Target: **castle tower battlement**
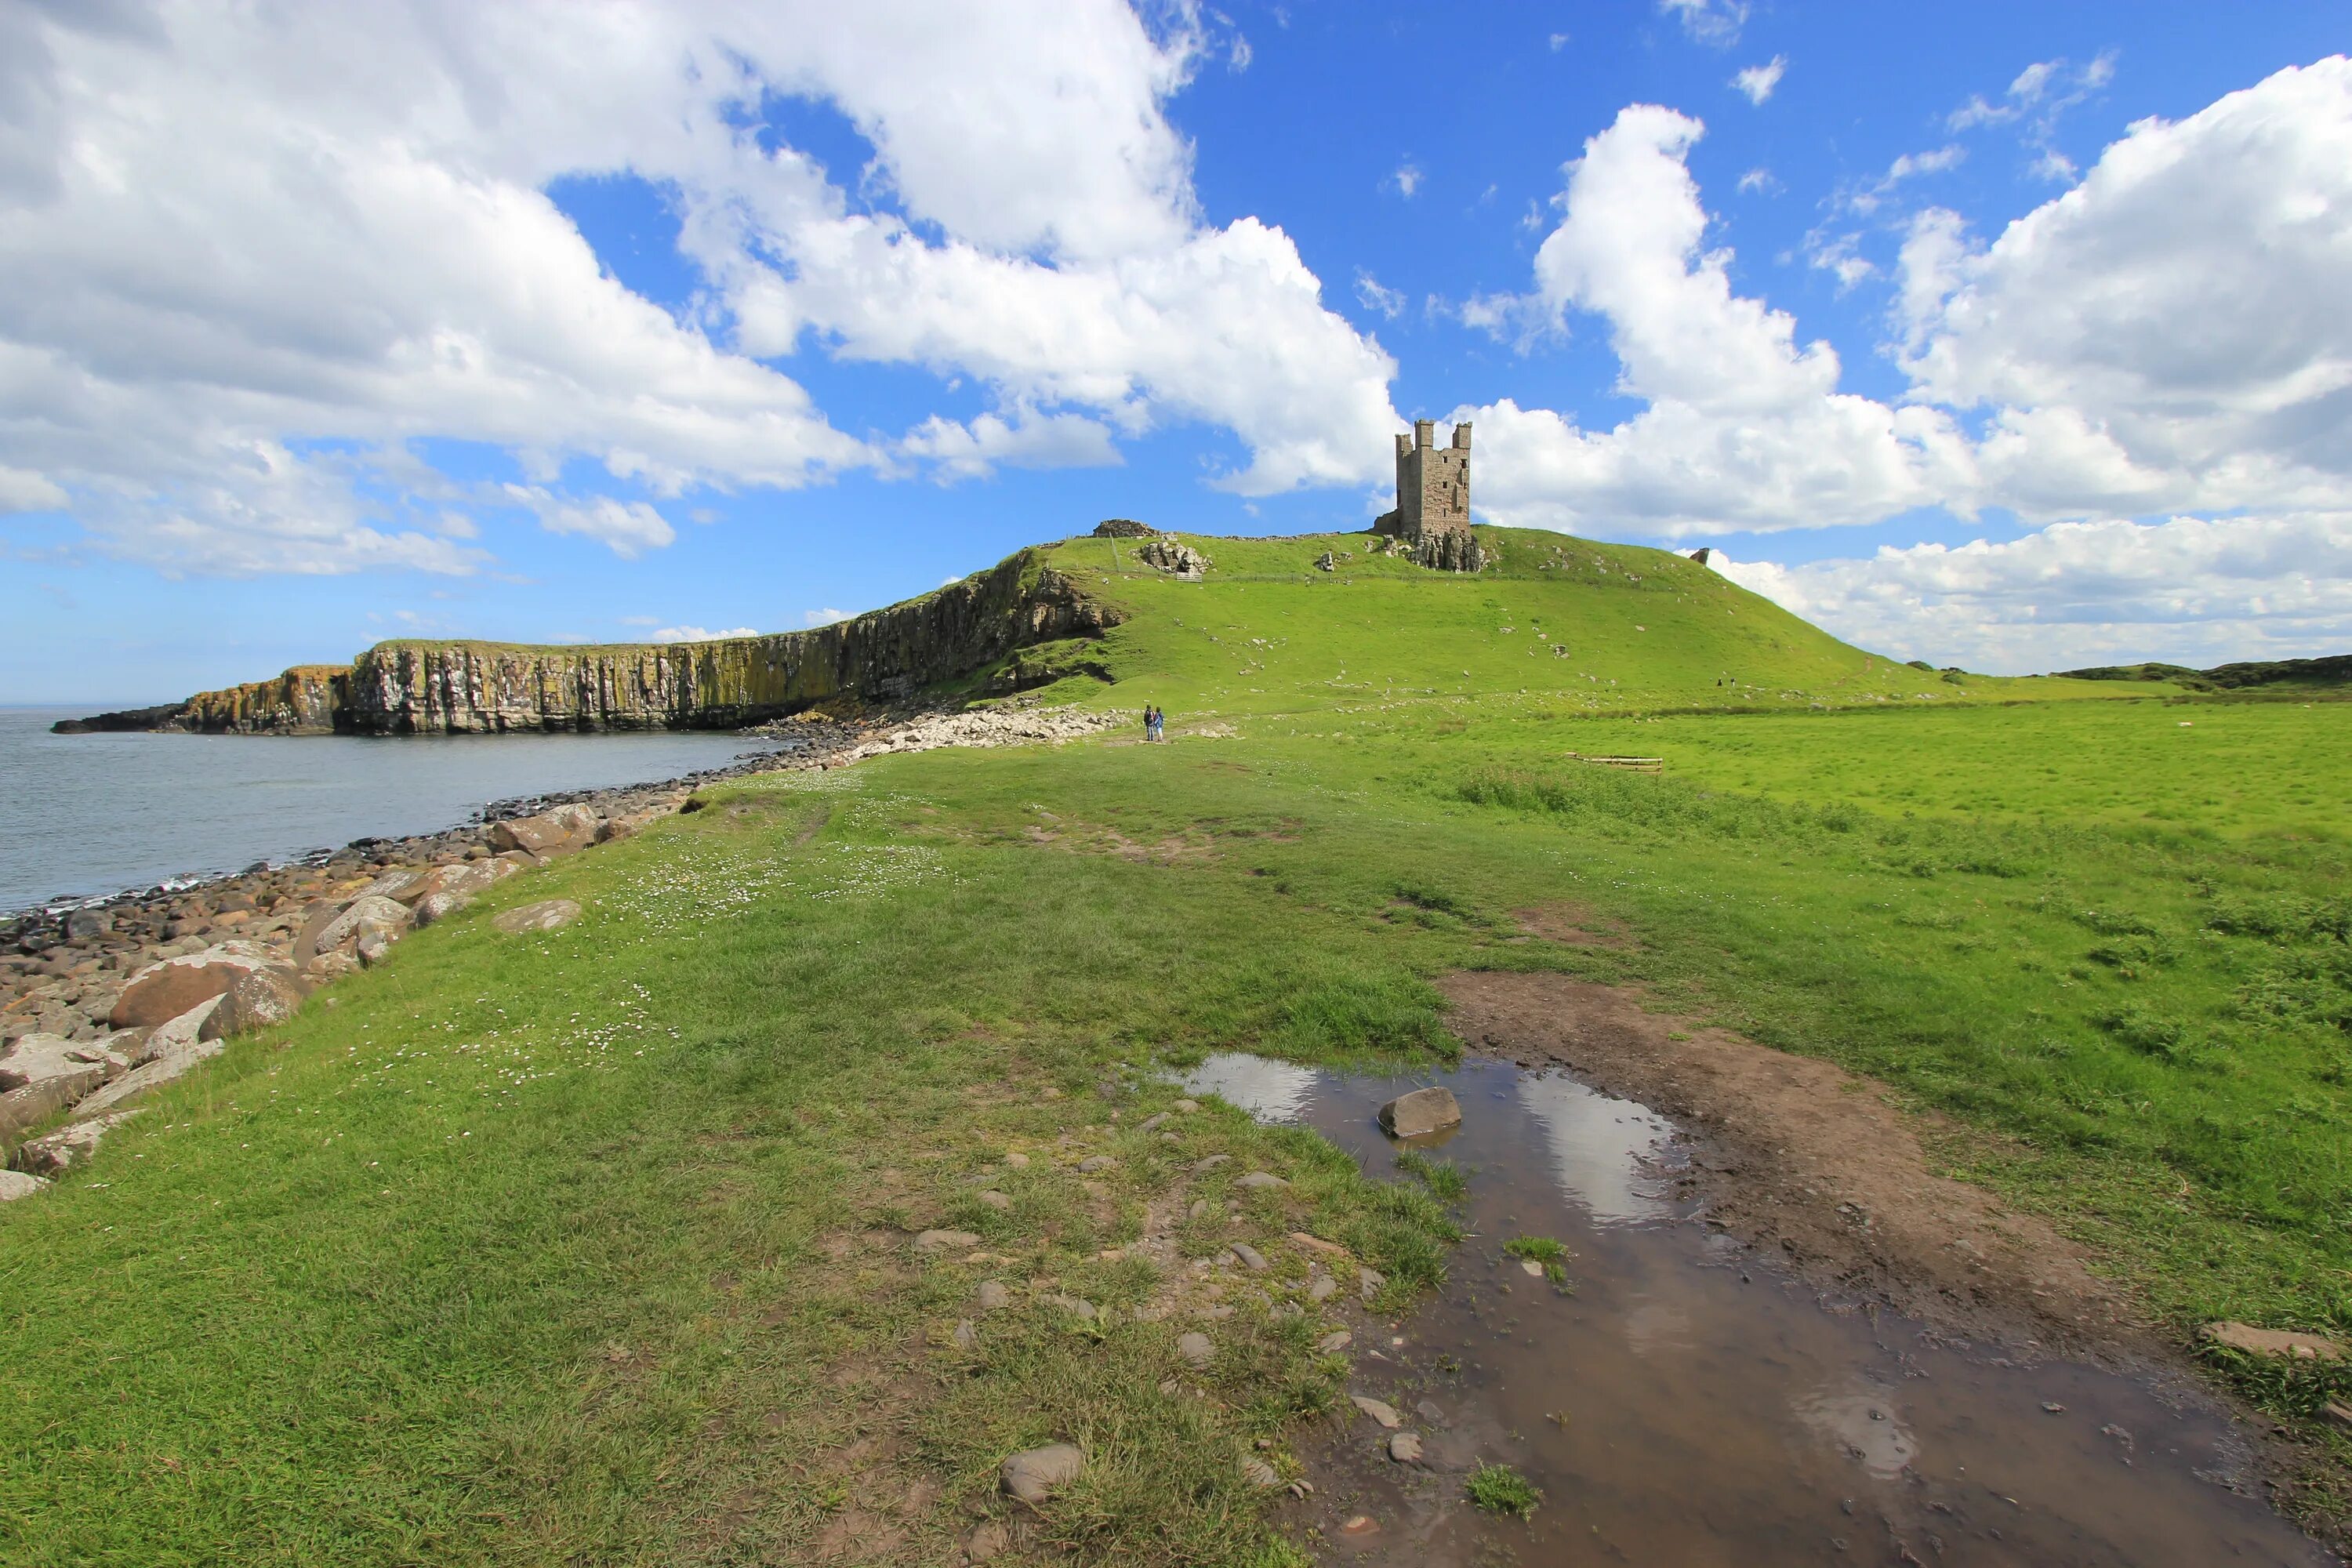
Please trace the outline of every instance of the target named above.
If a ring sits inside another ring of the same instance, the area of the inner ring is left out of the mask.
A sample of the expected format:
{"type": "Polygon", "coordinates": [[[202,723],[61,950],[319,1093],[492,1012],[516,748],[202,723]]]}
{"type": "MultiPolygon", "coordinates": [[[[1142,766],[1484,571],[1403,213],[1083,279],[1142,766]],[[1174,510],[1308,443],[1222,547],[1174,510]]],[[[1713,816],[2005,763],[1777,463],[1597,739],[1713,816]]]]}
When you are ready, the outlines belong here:
{"type": "Polygon", "coordinates": [[[1434,445],[1434,421],[1416,420],[1412,434],[1396,436],[1397,508],[1378,523],[1380,531],[1416,545],[1445,534],[1469,535],[1471,525],[1469,506],[1471,426],[1467,422],[1454,426],[1449,447],[1434,445]]]}

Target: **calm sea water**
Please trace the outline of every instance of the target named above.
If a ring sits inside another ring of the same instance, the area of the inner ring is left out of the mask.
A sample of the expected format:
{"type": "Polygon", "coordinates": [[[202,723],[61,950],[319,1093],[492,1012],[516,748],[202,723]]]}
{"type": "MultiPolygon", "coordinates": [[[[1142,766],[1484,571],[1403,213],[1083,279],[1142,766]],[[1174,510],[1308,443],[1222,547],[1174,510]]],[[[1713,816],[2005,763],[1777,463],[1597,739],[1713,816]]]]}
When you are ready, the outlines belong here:
{"type": "Polygon", "coordinates": [[[100,896],[181,876],[221,873],[364,837],[416,835],[455,826],[488,802],[554,790],[609,787],[677,777],[773,747],[725,733],[396,738],[205,736],[159,733],[53,735],[47,727],[78,710],[0,707],[0,913],[20,910],[51,898],[100,896]]]}

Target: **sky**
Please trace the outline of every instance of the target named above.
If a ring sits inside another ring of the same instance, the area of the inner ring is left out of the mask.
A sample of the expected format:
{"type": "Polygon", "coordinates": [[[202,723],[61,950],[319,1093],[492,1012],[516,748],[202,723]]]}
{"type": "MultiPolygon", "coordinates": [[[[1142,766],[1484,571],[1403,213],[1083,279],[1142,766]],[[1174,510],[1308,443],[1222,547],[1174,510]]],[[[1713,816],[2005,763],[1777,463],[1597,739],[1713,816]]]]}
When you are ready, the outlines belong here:
{"type": "Polygon", "coordinates": [[[1475,425],[1474,510],[1484,521],[1713,553],[1726,574],[1872,649],[2003,674],[2152,658],[2194,664],[2352,651],[2352,62],[2340,4],[1814,5],[1761,0],[1620,0],[1610,5],[862,0],[857,5],[382,0],[365,6],[0,0],[0,702],[152,703],[406,636],[610,643],[794,629],[887,604],[1113,515],[1195,532],[1259,535],[1360,528],[1393,502],[1392,434],[1418,416],[1475,425]]]}

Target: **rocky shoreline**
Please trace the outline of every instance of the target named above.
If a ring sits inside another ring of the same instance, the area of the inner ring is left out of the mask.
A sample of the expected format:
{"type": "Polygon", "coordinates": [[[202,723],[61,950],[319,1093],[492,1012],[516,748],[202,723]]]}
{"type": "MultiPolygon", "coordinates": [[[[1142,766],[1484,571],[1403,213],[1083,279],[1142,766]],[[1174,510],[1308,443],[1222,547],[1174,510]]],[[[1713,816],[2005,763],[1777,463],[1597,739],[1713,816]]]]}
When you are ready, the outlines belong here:
{"type": "MultiPolygon", "coordinates": [[[[743,732],[745,740],[789,741],[791,748],[656,784],[536,795],[491,804],[478,820],[427,836],[359,839],[342,847],[192,885],[165,885],[68,908],[37,910],[0,923],[0,1199],[26,1195],[87,1157],[108,1129],[138,1110],[115,1108],[218,1053],[230,1037],[285,1021],[318,988],[355,969],[386,963],[406,932],[455,911],[499,881],[630,835],[660,817],[695,807],[694,789],[724,779],[772,771],[827,769],[896,752],[1059,742],[1132,723],[1132,714],[1042,709],[1015,703],[967,712],[905,706],[841,719],[811,713],[743,732]]],[[[546,928],[578,911],[548,900],[501,914],[546,928]]]]}

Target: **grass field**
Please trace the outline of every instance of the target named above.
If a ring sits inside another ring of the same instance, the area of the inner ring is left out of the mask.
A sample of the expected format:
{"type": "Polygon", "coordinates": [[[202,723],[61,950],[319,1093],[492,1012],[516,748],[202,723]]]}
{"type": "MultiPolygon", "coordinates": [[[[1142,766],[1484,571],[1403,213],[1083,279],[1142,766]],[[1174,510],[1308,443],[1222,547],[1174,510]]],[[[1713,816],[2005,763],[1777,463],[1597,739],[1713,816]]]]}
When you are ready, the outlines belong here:
{"type": "MultiPolygon", "coordinates": [[[[1400,1304],[1444,1268],[1451,1228],[1429,1183],[1369,1183],[1326,1146],[1212,1107],[1140,1131],[1173,1099],[1150,1068],[1231,1047],[1314,1060],[1435,1059],[1452,1050],[1429,979],[1461,967],[1542,968],[1632,981],[1780,1047],[1838,1059],[1956,1119],[1940,1156],[2078,1237],[2177,1334],[2208,1317],[2352,1331],[2352,905],[2337,805],[2352,784],[2352,705],[2010,700],[2022,692],[2146,699],[2148,687],[1929,677],[1838,646],[1689,565],[1606,585],[1506,556],[1515,577],[1379,583],[1274,571],[1298,542],[1200,542],[1244,581],[1136,585],[1108,656],[1129,679],[1096,700],[1171,709],[1175,742],[923,754],[727,785],[705,810],[512,884],[177,1088],[56,1191],[0,1214],[9,1354],[0,1380],[0,1561],[48,1563],[943,1561],[1011,1449],[1076,1436],[1091,1457],[1086,1479],[1047,1514],[1052,1539],[1085,1562],[1289,1563],[1241,1463],[1337,1396],[1345,1363],[1318,1352],[1296,1228],[1350,1246],[1400,1304]],[[1176,1357],[1177,1321],[1128,1311],[1234,1237],[1273,1259],[1268,1301],[1241,1291],[1203,1373],[1176,1357]],[[1551,900],[1625,922],[1639,945],[1607,951],[1517,942],[1510,911],[1551,900]],[[1699,700],[1737,651],[1791,711],[1633,720],[1699,700]],[[561,893],[589,906],[572,927],[520,940],[488,929],[497,906],[561,893]],[[1102,1255],[1198,1196],[1170,1267],[1102,1255]],[[1653,660],[1634,640],[1728,607],[1718,644],[1653,660]],[[972,1231],[983,1260],[910,1245],[925,1226],[972,1231]],[[1568,752],[1662,756],[1655,776],[1580,765],[1568,752]],[[983,1277],[1013,1283],[1016,1308],[976,1313],[983,1277]],[[1813,711],[1884,677],[1866,711],[1813,711]],[[1091,1322],[1049,1304],[1056,1295],[1123,1310],[1091,1322]],[[1252,1167],[1287,1176],[1286,1194],[1236,1186],[1252,1167]],[[1524,651],[1538,626],[1572,657],[1524,651]],[[1621,682],[1601,718],[1592,674],[1621,682]]],[[[2311,1432],[2312,1385],[2254,1389],[2311,1432]]]]}

